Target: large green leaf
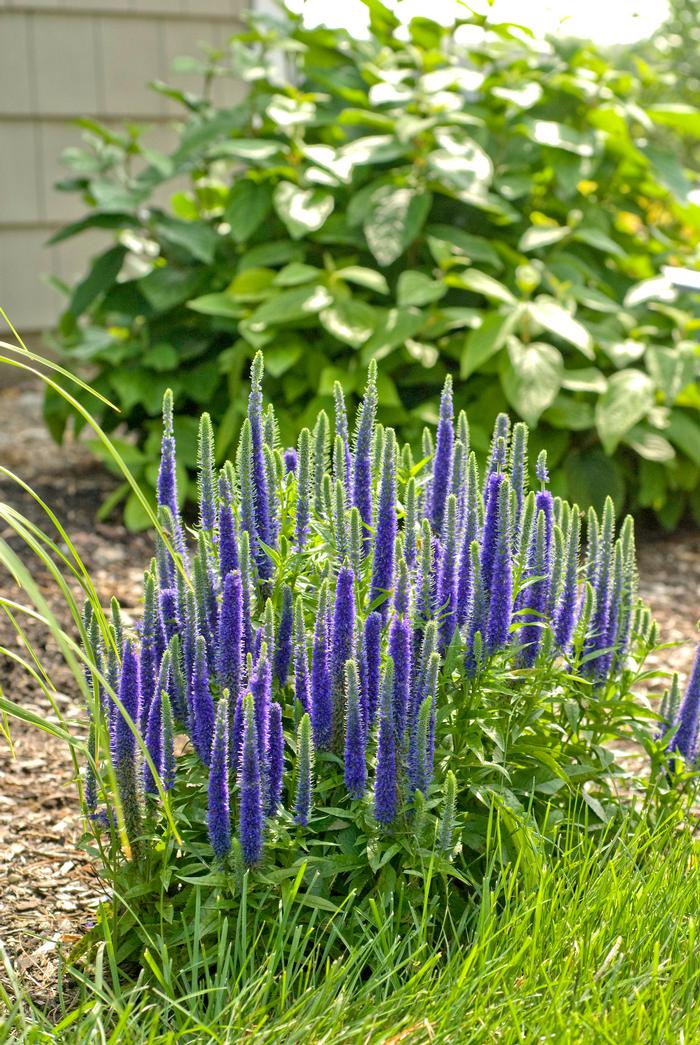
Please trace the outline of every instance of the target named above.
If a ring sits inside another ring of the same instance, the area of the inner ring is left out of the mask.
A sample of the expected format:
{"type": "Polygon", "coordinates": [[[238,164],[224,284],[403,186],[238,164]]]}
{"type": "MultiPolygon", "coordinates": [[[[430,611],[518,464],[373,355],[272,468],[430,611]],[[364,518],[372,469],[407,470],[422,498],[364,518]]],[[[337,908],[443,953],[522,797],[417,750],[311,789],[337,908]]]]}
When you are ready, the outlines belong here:
{"type": "Polygon", "coordinates": [[[517,320],[517,313],[513,311],[505,315],[495,312],[486,315],[480,326],[470,332],[466,337],[460,363],[460,375],[462,379],[466,379],[477,370],[503,347],[517,320]]]}
{"type": "Polygon", "coordinates": [[[268,183],[257,183],[247,178],[242,178],[235,182],[230,191],[224,214],[224,220],[230,225],[232,238],[238,243],[246,242],[257,229],[269,211],[271,205],[272,193],[268,183]]]}
{"type": "Polygon", "coordinates": [[[365,302],[349,298],[338,298],[328,307],[321,311],[319,318],[321,325],[335,338],[354,348],[358,348],[367,341],[374,329],[377,322],[377,310],[365,302]]]}
{"type": "Polygon", "coordinates": [[[277,324],[284,324],[308,319],[331,304],[331,296],[328,290],[319,284],[310,287],[306,286],[292,289],[267,300],[241,325],[241,329],[258,330],[277,324]]]}
{"type": "Polygon", "coordinates": [[[449,267],[453,264],[465,264],[469,262],[481,262],[497,270],[502,269],[503,265],[498,253],[489,241],[483,237],[467,232],[462,229],[440,224],[430,224],[426,229],[429,247],[437,263],[442,267],[449,267]]]}
{"type": "Polygon", "coordinates": [[[593,155],[595,150],[595,135],[591,132],[581,132],[561,123],[543,120],[535,120],[526,122],[527,130],[532,139],[539,144],[574,153],[583,157],[589,157],[593,155]]]}
{"type": "Polygon", "coordinates": [[[319,230],[333,210],[335,200],[331,194],[320,189],[303,189],[286,180],[277,185],[273,195],[274,207],[293,239],[300,239],[308,233],[319,230]]]}
{"type": "Polygon", "coordinates": [[[527,309],[533,320],[546,330],[554,334],[578,349],[589,359],[595,359],[592,337],[585,327],[569,313],[566,309],[553,299],[541,297],[535,301],[528,304],[527,309]]]}
{"type": "Polygon", "coordinates": [[[397,290],[397,300],[399,306],[408,306],[413,305],[420,306],[432,303],[441,299],[447,291],[446,285],[442,281],[432,279],[421,271],[408,269],[402,272],[399,276],[397,290]]]}
{"type": "Polygon", "coordinates": [[[669,422],[664,431],[670,441],[687,455],[694,463],[700,467],[700,422],[681,409],[673,409],[670,414],[669,422]]]}
{"type": "Polygon", "coordinates": [[[501,383],[509,403],[528,424],[534,427],[542,414],[554,401],[560,389],[564,365],[561,353],[551,345],[538,342],[524,344],[515,339],[511,339],[501,369],[501,383]]]}
{"type": "Polygon", "coordinates": [[[515,298],[509,289],[502,283],[491,276],[477,269],[471,268],[458,273],[451,273],[445,276],[445,283],[449,286],[470,291],[481,295],[489,299],[511,305],[515,304],[515,298]]]}
{"type": "Polygon", "coordinates": [[[111,287],[121,270],[127,251],[126,246],[116,245],[107,250],[92,262],[92,266],[89,272],[83,280],[77,284],[72,294],[67,310],[76,318],[80,317],[99,295],[111,287]]]}
{"type": "Polygon", "coordinates": [[[634,425],[647,415],[654,403],[654,387],[651,378],[641,370],[625,369],[614,374],[609,378],[607,390],[601,395],[596,404],[595,417],[597,430],[606,453],[613,454],[620,441],[634,425]]]}
{"type": "Polygon", "coordinates": [[[431,197],[429,193],[420,193],[415,189],[385,185],[374,191],[368,201],[368,211],[363,222],[363,227],[369,248],[378,263],[383,266],[392,264],[414,240],[420,231],[428,215],[431,204],[431,197]]]}
{"type": "Polygon", "coordinates": [[[228,293],[211,293],[193,299],[188,302],[188,307],[194,311],[206,315],[217,316],[237,319],[245,316],[245,310],[241,304],[236,302],[228,293]]]}
{"type": "Polygon", "coordinates": [[[346,281],[359,285],[383,295],[389,294],[389,286],[383,274],[373,269],[360,266],[348,266],[341,269],[337,270],[337,276],[346,281]]]}
{"type": "Polygon", "coordinates": [[[161,214],[156,221],[155,227],[160,236],[167,242],[183,249],[193,257],[205,264],[211,264],[220,238],[211,226],[202,221],[184,221],[161,214]]]}
{"type": "Polygon", "coordinates": [[[680,133],[700,138],[700,109],[681,103],[667,103],[663,105],[654,105],[647,109],[647,113],[655,123],[672,128],[680,133]]]}
{"type": "Polygon", "coordinates": [[[383,311],[372,335],[362,349],[362,360],[365,364],[372,358],[379,360],[387,355],[395,348],[417,333],[423,322],[423,315],[417,308],[395,308],[383,311]]]}
{"type": "Polygon", "coordinates": [[[600,513],[603,509],[606,499],[609,495],[619,510],[623,507],[625,488],[624,480],[619,466],[599,449],[595,448],[578,453],[573,453],[568,456],[563,467],[567,485],[567,497],[584,511],[591,507],[600,513]]]}

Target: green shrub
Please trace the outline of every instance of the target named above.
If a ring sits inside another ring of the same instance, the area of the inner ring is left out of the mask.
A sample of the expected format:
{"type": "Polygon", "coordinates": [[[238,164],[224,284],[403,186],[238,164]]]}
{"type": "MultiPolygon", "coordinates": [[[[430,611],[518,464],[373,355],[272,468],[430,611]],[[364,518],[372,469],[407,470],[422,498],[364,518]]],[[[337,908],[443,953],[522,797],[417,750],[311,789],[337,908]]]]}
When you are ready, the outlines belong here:
{"type": "MultiPolygon", "coordinates": [[[[155,480],[160,402],[165,387],[173,387],[180,414],[175,422],[186,468],[194,468],[196,417],[205,406],[218,423],[220,453],[230,451],[244,414],[248,360],[262,347],[284,440],[330,405],[336,378],[352,401],[370,359],[382,360],[380,419],[410,438],[436,416],[437,394],[448,371],[459,377],[456,406],[469,409],[474,446],[483,453],[496,413],[507,408],[535,427],[535,448],[546,447],[557,474],[554,493],[599,509],[608,494],[618,506],[652,508],[667,528],[676,525],[688,504],[700,520],[700,397],[696,332],[700,320],[691,300],[674,300],[660,274],[663,264],[694,261],[700,232],[700,208],[689,201],[690,182],[673,152],[654,141],[657,122],[668,143],[668,113],[660,105],[646,113],[638,103],[641,85],[631,72],[617,72],[591,47],[567,42],[537,43],[522,29],[472,16],[448,30],[425,18],[413,19],[403,40],[394,16],[376,0],[368,0],[372,34],[358,41],[342,30],[306,29],[295,15],[251,16],[249,30],[232,38],[229,51],[180,64],[181,70],[202,72],[207,89],[221,75],[247,81],[247,96],[234,108],[219,109],[208,98],[154,83],[154,88],[183,105],[178,145],[168,155],[148,149],[133,126],[120,134],[85,121],[87,145],[66,156],[74,175],[61,187],[80,192],[89,209],[85,218],[59,231],[57,241],[94,228],[112,230],[115,240],[71,293],[55,339],[72,364],[90,364],[95,387],[121,407],[120,416],[105,408],[100,420],[112,429],[120,420],[139,435],[128,461],[147,483],[155,480]],[[169,209],[154,200],[170,188],[169,209]]],[[[45,414],[59,439],[69,416],[61,399],[50,393],[45,414]]],[[[126,502],[126,522],[137,527],[147,521],[133,495],[126,502]]],[[[696,134],[699,113],[680,130],[696,134]]]]}

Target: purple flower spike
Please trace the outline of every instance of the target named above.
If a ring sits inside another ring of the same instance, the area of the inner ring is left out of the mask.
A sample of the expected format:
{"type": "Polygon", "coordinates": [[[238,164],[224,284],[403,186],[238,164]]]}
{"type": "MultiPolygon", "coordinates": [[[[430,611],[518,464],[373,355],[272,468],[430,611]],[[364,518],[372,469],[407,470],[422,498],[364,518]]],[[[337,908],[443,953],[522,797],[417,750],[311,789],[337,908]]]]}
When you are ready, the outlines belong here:
{"type": "Polygon", "coordinates": [[[242,668],[243,616],[242,590],[240,574],[237,570],[226,574],[219,618],[218,639],[218,661],[217,668],[218,680],[221,690],[227,689],[234,701],[240,688],[242,668]]]}
{"type": "MultiPolygon", "coordinates": [[[[163,739],[162,706],[160,694],[156,693],[152,701],[148,720],[146,736],[146,747],[158,774],[162,779],[164,767],[164,761],[163,757],[164,751],[163,739]]],[[[147,761],[143,763],[144,789],[146,793],[157,794],[158,789],[150,767],[147,761]]]]}
{"type": "Polygon", "coordinates": [[[255,671],[250,681],[250,688],[255,711],[256,731],[259,747],[259,756],[262,763],[266,761],[269,740],[271,696],[272,692],[272,671],[265,643],[261,648],[260,655],[255,671]]]}
{"type": "Polygon", "coordinates": [[[335,381],[334,386],[335,430],[336,436],[341,438],[343,446],[344,464],[344,469],[346,489],[349,489],[352,465],[351,458],[347,415],[343,389],[339,382],[335,381]]]}
{"type": "Polygon", "coordinates": [[[176,551],[182,555],[184,561],[186,549],[178,505],[176,466],[176,446],[173,428],[173,397],[171,389],[167,389],[163,399],[163,430],[159,471],[157,485],[157,499],[158,505],[167,508],[171,514],[173,525],[173,545],[176,551]]]}
{"type": "Polygon", "coordinates": [[[355,600],[354,587],[355,579],[353,569],[346,564],[339,571],[336,588],[333,616],[331,654],[331,672],[334,689],[338,687],[343,690],[345,663],[353,657],[353,650],[355,627],[355,600]]]}
{"type": "Polygon", "coordinates": [[[409,590],[409,581],[408,570],[405,560],[401,559],[399,566],[394,605],[395,615],[390,625],[389,638],[389,654],[394,666],[393,715],[397,736],[402,739],[407,726],[411,691],[412,669],[412,652],[413,636],[408,614],[409,590]]]}
{"type": "Polygon", "coordinates": [[[505,471],[510,431],[510,420],[507,414],[499,413],[495,422],[485,476],[485,489],[489,478],[494,472],[505,471]]]}
{"type": "MultiPolygon", "coordinates": [[[[377,374],[376,361],[372,360],[369,366],[367,386],[358,419],[353,464],[353,485],[352,504],[358,508],[365,527],[370,527],[372,523],[372,446],[377,403],[377,391],[376,384],[377,374]]],[[[367,530],[364,543],[366,554],[370,547],[371,539],[367,530]]]]}
{"type": "Polygon", "coordinates": [[[273,817],[281,804],[284,768],[284,737],[281,705],[277,702],[273,702],[270,709],[269,734],[267,761],[267,769],[268,775],[266,793],[266,806],[265,813],[267,817],[273,817]]]}
{"type": "Polygon", "coordinates": [[[256,718],[252,697],[249,693],[244,699],[243,714],[244,725],[239,780],[240,795],[239,808],[239,838],[244,861],[247,866],[253,866],[260,861],[263,849],[263,830],[264,826],[259,749],[259,741],[256,728],[256,718]]]}
{"type": "Polygon", "coordinates": [[[362,686],[363,708],[368,729],[374,724],[378,705],[380,680],[381,640],[382,618],[380,613],[374,611],[368,615],[365,623],[362,656],[362,686]]]}
{"type": "MultiPolygon", "coordinates": [[[[394,550],[397,527],[396,504],[396,444],[394,430],[389,428],[385,433],[385,439],[382,472],[377,510],[377,516],[375,532],[371,596],[371,602],[391,591],[393,584],[394,550]]],[[[384,620],[388,618],[389,599],[385,598],[378,608],[384,620]]]]}
{"type": "MultiPolygon", "coordinates": [[[[112,727],[111,750],[116,779],[122,805],[127,836],[134,845],[141,831],[141,814],[136,766],[136,740],[131,728],[121,712],[117,708],[112,727]]],[[[123,649],[120,681],[119,686],[119,699],[124,710],[135,725],[138,723],[140,712],[140,674],[139,661],[134,652],[130,643],[126,642],[123,649]]]]}
{"type": "Polygon", "coordinates": [[[360,702],[358,669],[355,661],[348,661],[345,666],[346,705],[347,705],[345,730],[344,782],[351,798],[358,799],[364,794],[367,779],[366,758],[366,735],[360,702]]]}
{"type": "Polygon", "coordinates": [[[237,774],[240,767],[240,758],[243,740],[243,709],[244,695],[241,691],[236,698],[233,712],[230,745],[230,756],[231,770],[233,774],[237,774]]]}
{"type": "Polygon", "coordinates": [[[486,490],[484,526],[481,543],[480,556],[482,583],[487,594],[491,589],[494,564],[499,538],[498,527],[499,491],[506,478],[501,472],[494,472],[488,477],[486,490]]]}
{"type": "Polygon", "coordinates": [[[216,521],[216,490],[214,456],[214,436],[210,417],[208,413],[203,413],[200,419],[198,445],[198,486],[200,509],[200,520],[202,529],[213,533],[216,521]]]}
{"type": "Polygon", "coordinates": [[[471,545],[473,541],[478,539],[479,533],[480,493],[479,488],[479,478],[475,455],[472,453],[469,460],[464,529],[457,573],[456,592],[456,607],[457,621],[460,627],[466,622],[469,611],[471,595],[471,545]]]}
{"type": "MultiPolygon", "coordinates": [[[[268,486],[264,452],[262,383],[264,364],[262,353],[257,351],[251,369],[251,388],[248,404],[248,417],[251,429],[252,455],[252,473],[254,492],[256,528],[258,537],[266,544],[271,544],[268,486]]],[[[270,559],[263,553],[258,560],[262,576],[266,577],[270,575],[270,559]]]]}
{"type": "Polygon", "coordinates": [[[218,547],[219,551],[219,572],[222,584],[229,573],[239,569],[239,562],[233,510],[229,504],[222,504],[219,511],[218,547]]]}
{"type": "Polygon", "coordinates": [[[212,746],[211,765],[208,786],[208,826],[209,840],[217,860],[223,861],[231,849],[231,836],[229,790],[229,712],[227,699],[222,697],[217,707],[214,736],[212,746]]]}
{"type": "Polygon", "coordinates": [[[204,764],[209,766],[211,753],[211,747],[215,721],[215,709],[209,686],[209,677],[207,651],[204,638],[200,634],[196,641],[195,659],[190,688],[190,702],[192,717],[192,737],[194,748],[204,764]]]}
{"type": "Polygon", "coordinates": [[[308,428],[303,428],[299,437],[299,459],[297,479],[296,526],[296,537],[297,543],[300,548],[305,545],[309,528],[311,493],[311,434],[308,428]]]}
{"type": "Polygon", "coordinates": [[[285,585],[282,594],[282,607],[276,645],[274,655],[274,675],[279,685],[283,687],[287,681],[292,658],[292,639],[294,612],[292,591],[289,585],[285,585]]]}
{"type": "Polygon", "coordinates": [[[441,396],[440,410],[435,453],[433,463],[431,485],[431,521],[434,532],[439,535],[442,531],[446,499],[450,490],[452,474],[454,441],[452,379],[448,373],[441,396]]]}
{"type": "Polygon", "coordinates": [[[394,667],[392,659],[387,658],[382,685],[377,752],[374,800],[374,817],[383,826],[389,826],[396,818],[398,811],[398,788],[396,746],[393,716],[394,667]]]}
{"type": "Polygon", "coordinates": [[[328,658],[327,622],[324,614],[319,612],[316,618],[313,645],[311,679],[311,710],[313,726],[314,743],[319,750],[327,750],[331,745],[333,726],[332,682],[328,658]]]}
{"type": "Polygon", "coordinates": [[[296,474],[298,463],[298,456],[296,448],[287,448],[284,452],[283,456],[285,471],[288,474],[296,474]]]}
{"type": "Polygon", "coordinates": [[[162,589],[158,597],[160,623],[166,642],[169,644],[175,634],[180,631],[177,610],[177,594],[175,590],[171,588],[162,589]]]}
{"type": "Polygon", "coordinates": [[[698,737],[700,729],[700,646],[698,646],[693,667],[686,692],[680,706],[676,720],[674,724],[675,728],[669,747],[670,751],[679,753],[691,766],[696,760],[698,749],[698,737]]]}
{"type": "Polygon", "coordinates": [[[457,546],[458,542],[457,523],[457,497],[451,493],[447,499],[443,527],[444,536],[439,568],[437,591],[437,602],[440,615],[440,630],[442,649],[446,648],[451,642],[456,626],[455,614],[457,573],[457,546]]]}
{"type": "Polygon", "coordinates": [[[501,484],[498,494],[496,542],[493,559],[489,597],[489,609],[485,640],[487,654],[492,654],[505,647],[509,638],[513,602],[512,595],[511,526],[510,520],[511,490],[509,482],[505,479],[501,484]]]}

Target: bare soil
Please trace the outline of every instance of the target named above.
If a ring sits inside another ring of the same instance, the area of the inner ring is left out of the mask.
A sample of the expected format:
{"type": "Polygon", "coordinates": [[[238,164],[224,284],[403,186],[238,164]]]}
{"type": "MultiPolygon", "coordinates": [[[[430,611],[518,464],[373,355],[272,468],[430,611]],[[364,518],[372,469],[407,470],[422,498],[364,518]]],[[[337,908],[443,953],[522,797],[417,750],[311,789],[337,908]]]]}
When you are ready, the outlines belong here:
{"type": "MultiPolygon", "coordinates": [[[[77,847],[81,836],[81,820],[74,782],[75,770],[64,744],[38,729],[13,720],[10,724],[12,741],[0,737],[0,939],[30,993],[39,1001],[53,997],[58,951],[69,949],[90,924],[104,893],[87,856],[77,847]]],[[[126,610],[138,611],[143,569],[152,554],[149,538],[129,535],[119,523],[96,523],[95,510],[116,484],[81,445],[69,440],[64,447],[54,446],[41,421],[41,391],[34,386],[21,385],[0,390],[0,464],[18,474],[54,509],[78,550],[105,605],[115,594],[126,610]]],[[[700,532],[683,530],[669,537],[645,530],[638,535],[641,590],[659,622],[664,641],[679,644],[657,656],[657,666],[687,676],[697,638],[696,623],[700,608],[700,532]]],[[[44,630],[33,621],[24,621],[27,635],[47,669],[57,690],[54,696],[63,716],[79,730],[84,726],[84,713],[73,679],[44,630]]],[[[49,721],[56,719],[44,695],[21,667],[0,652],[0,685],[4,694],[49,721]]],[[[41,507],[12,481],[0,476],[0,499],[46,529],[48,521],[41,507]]],[[[65,624],[68,615],[60,593],[44,571],[34,572],[46,600],[65,624]]],[[[0,645],[18,648],[10,620],[0,614],[0,645]]],[[[0,573],[0,596],[25,602],[5,572],[0,573]]],[[[22,543],[1,518],[0,537],[22,554],[22,543]]]]}

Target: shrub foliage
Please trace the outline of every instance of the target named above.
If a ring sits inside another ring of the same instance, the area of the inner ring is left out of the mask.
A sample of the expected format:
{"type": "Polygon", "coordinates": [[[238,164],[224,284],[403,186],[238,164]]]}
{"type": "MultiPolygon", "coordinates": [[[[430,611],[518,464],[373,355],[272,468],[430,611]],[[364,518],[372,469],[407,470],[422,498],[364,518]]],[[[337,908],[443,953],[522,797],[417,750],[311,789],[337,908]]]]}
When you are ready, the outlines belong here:
{"type": "MultiPolygon", "coordinates": [[[[688,504],[700,519],[700,397],[698,385],[697,309],[671,292],[660,275],[663,264],[694,261],[700,227],[700,211],[670,135],[698,136],[697,112],[640,104],[642,84],[631,71],[617,71],[594,48],[564,41],[537,43],[522,29],[473,15],[447,30],[426,18],[413,18],[403,39],[394,16],[377,0],[366,0],[372,26],[368,40],[326,28],[308,29],[295,15],[255,16],[226,52],[180,63],[181,70],[202,73],[207,90],[201,95],[155,83],[153,87],[183,107],[177,145],[166,154],[149,149],[137,127],[118,132],[85,121],[87,145],[66,155],[73,175],[60,187],[83,195],[87,216],[57,233],[55,242],[94,229],[113,230],[114,240],[70,293],[55,341],[72,361],[93,365],[96,388],[121,406],[121,419],[140,436],[129,462],[153,485],[158,451],[157,419],[165,387],[176,393],[182,464],[193,473],[197,416],[205,406],[220,425],[222,455],[233,446],[245,412],[245,373],[255,351],[265,347],[268,375],[284,437],[293,438],[297,418],[310,427],[320,407],[328,410],[336,378],[348,396],[359,396],[368,361],[381,359],[380,418],[410,438],[436,417],[437,398],[447,372],[460,377],[457,407],[469,407],[474,447],[484,452],[496,414],[507,409],[525,420],[557,469],[554,493],[601,510],[605,499],[655,510],[664,525],[674,527],[688,504]],[[246,96],[233,108],[217,108],[208,91],[223,76],[245,80],[246,96]]],[[[59,437],[68,418],[60,398],[50,393],[45,415],[59,437]]],[[[133,496],[126,504],[127,521],[136,527],[146,520],[133,496]]],[[[105,410],[102,420],[112,427],[118,419],[105,410]]]]}

